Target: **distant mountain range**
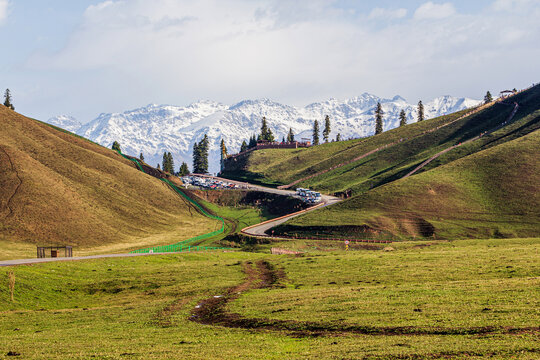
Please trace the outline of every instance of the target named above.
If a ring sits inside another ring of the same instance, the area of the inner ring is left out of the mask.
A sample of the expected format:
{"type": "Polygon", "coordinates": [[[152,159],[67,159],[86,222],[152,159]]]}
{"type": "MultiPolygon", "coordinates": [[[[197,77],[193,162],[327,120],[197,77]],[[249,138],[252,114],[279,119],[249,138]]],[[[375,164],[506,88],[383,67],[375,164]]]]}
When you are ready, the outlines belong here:
{"type": "MultiPolygon", "coordinates": [[[[417,104],[410,104],[399,95],[391,99],[384,99],[367,93],[360,96],[344,100],[331,99],[323,102],[314,103],[301,108],[282,104],[267,99],[245,100],[231,106],[211,101],[200,101],[184,107],[169,105],[150,105],[121,113],[101,114],[95,119],[85,124],[70,116],[62,115],[48,119],[48,123],[61,127],[105,146],[110,147],[114,141],[118,141],[124,153],[137,156],[142,152],[147,163],[154,165],[161,163],[163,152],[167,151],[172,153],[177,169],[183,160],[192,166],[192,145],[207,133],[210,140],[210,172],[219,172],[219,144],[223,137],[230,154],[238,151],[242,141],[259,132],[262,116],[266,117],[269,125],[278,140],[283,138],[291,127],[297,139],[311,138],[313,123],[316,119],[322,122],[327,114],[331,120],[331,140],[340,132],[342,139],[365,137],[375,134],[374,111],[377,102],[381,102],[384,112],[384,131],[399,126],[398,114],[404,109],[409,123],[417,121],[417,104]]],[[[471,99],[442,96],[424,104],[426,119],[454,112],[477,105],[481,101],[471,99]]]]}

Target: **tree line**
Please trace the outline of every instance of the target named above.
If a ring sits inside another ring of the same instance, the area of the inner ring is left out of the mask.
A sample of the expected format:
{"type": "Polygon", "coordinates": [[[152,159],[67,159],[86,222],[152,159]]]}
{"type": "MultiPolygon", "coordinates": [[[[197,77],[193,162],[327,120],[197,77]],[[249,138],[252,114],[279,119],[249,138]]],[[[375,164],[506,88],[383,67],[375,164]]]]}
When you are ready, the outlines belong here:
{"type": "MultiPolygon", "coordinates": [[[[257,146],[257,141],[263,141],[274,142],[275,138],[272,131],[268,126],[266,117],[263,117],[260,133],[257,135],[252,135],[249,139],[242,142],[240,149],[240,153],[244,152],[257,146]]],[[[380,102],[378,102],[375,109],[375,135],[382,133],[384,131],[383,126],[383,116],[385,113],[380,102]]],[[[312,133],[312,145],[319,145],[321,142],[321,134],[319,121],[315,120],[313,124],[312,133]]],[[[326,114],[324,121],[324,127],[322,133],[322,138],[325,143],[330,142],[331,124],[330,117],[326,114]]],[[[420,99],[417,106],[417,121],[422,121],[425,119],[424,106],[420,99]]],[[[405,126],[407,123],[407,116],[405,111],[403,108],[399,114],[400,126],[405,126]]],[[[291,127],[288,133],[287,138],[283,137],[282,142],[295,142],[295,136],[291,127]]],[[[332,141],[342,141],[342,137],[340,133],[338,133],[332,141]]]]}

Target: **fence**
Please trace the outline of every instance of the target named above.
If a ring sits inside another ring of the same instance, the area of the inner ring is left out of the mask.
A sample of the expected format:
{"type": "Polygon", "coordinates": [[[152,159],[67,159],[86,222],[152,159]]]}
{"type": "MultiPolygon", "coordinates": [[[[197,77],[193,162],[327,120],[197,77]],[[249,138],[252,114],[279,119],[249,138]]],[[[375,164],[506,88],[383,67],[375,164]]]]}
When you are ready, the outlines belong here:
{"type": "MultiPolygon", "coordinates": [[[[199,204],[188,196],[171,182],[170,180],[161,178],[160,180],[164,182],[171,187],[174,191],[196,207],[202,214],[209,218],[221,221],[221,228],[215,231],[178,242],[174,244],[150,247],[131,251],[131,253],[152,253],[175,252],[198,251],[204,249],[205,250],[228,249],[223,247],[213,247],[191,246],[190,244],[197,241],[207,239],[220,234],[224,233],[225,227],[224,219],[218,216],[209,213],[199,204]]],[[[136,163],[137,167],[143,172],[144,172],[143,168],[137,159],[124,155],[118,150],[116,150],[121,156],[131,161],[136,163]]]]}

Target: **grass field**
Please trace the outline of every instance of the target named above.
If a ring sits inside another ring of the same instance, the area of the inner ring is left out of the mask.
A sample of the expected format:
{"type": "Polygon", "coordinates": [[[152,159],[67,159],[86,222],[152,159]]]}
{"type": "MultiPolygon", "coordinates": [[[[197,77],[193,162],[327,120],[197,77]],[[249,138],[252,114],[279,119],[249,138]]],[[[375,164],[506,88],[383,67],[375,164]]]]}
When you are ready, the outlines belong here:
{"type": "Polygon", "coordinates": [[[200,214],[162,182],[137,170],[133,164],[113,151],[76,136],[28,118],[0,106],[0,212],[0,244],[2,248],[1,259],[35,256],[35,245],[65,244],[74,245],[75,256],[96,253],[125,252],[136,248],[174,243],[212,230],[217,222],[209,219],[200,214]]]}
{"type": "Polygon", "coordinates": [[[540,267],[539,256],[540,239],[497,240],[399,243],[389,252],[371,250],[343,251],[310,251],[303,257],[275,256],[253,253],[203,253],[57,263],[15,267],[15,302],[10,302],[5,268],[0,275],[0,358],[11,351],[26,359],[56,358],[139,359],[178,358],[209,359],[237,358],[278,359],[338,358],[393,359],[453,358],[536,359],[540,353],[538,340],[540,267]],[[226,289],[243,282],[245,262],[256,262],[265,258],[274,268],[283,270],[282,287],[246,291],[237,299],[229,303],[227,309],[246,319],[255,318],[288,322],[289,329],[248,329],[200,324],[189,320],[195,306],[204,299],[225,294],[226,289]],[[405,326],[410,334],[370,335],[345,331],[350,326],[366,326],[372,329],[393,329],[405,326]],[[308,324],[318,324],[329,331],[314,336],[304,330],[308,324]]]}

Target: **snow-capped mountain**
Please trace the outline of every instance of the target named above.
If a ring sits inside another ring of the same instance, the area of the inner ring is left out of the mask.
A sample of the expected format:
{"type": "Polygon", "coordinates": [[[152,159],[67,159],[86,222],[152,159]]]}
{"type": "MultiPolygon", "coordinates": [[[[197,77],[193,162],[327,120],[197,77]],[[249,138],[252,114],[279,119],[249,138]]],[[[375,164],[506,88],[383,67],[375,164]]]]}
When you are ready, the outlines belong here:
{"type": "Polygon", "coordinates": [[[50,118],[47,122],[47,123],[54,125],[71,132],[76,132],[82,125],[78,120],[71,116],[65,115],[61,115],[50,118]]]}
{"type": "MultiPolygon", "coordinates": [[[[142,151],[146,162],[154,166],[162,161],[162,156],[165,151],[173,153],[176,168],[185,160],[191,167],[193,144],[207,134],[210,141],[209,171],[219,172],[219,145],[222,137],[230,153],[237,152],[243,140],[247,140],[253,133],[258,135],[263,115],[267,118],[268,124],[277,139],[282,139],[292,127],[296,139],[311,138],[314,119],[320,121],[322,130],[324,118],[328,114],[331,120],[332,140],[339,133],[343,139],[365,137],[374,134],[374,112],[377,102],[381,102],[384,112],[384,129],[388,130],[399,126],[398,116],[401,109],[405,110],[409,123],[416,121],[417,105],[408,103],[400,95],[388,100],[366,93],[355,98],[344,100],[330,99],[326,101],[311,104],[301,108],[281,104],[267,99],[245,100],[231,106],[209,101],[200,101],[185,107],[153,104],[123,113],[101,114],[94,120],[77,128],[77,121],[71,117],[61,116],[49,119],[49,123],[62,127],[108,147],[115,141],[119,142],[124,153],[138,156],[142,151]]],[[[431,118],[457,111],[477,105],[480,101],[471,99],[442,96],[424,104],[426,118],[431,118]]]]}

